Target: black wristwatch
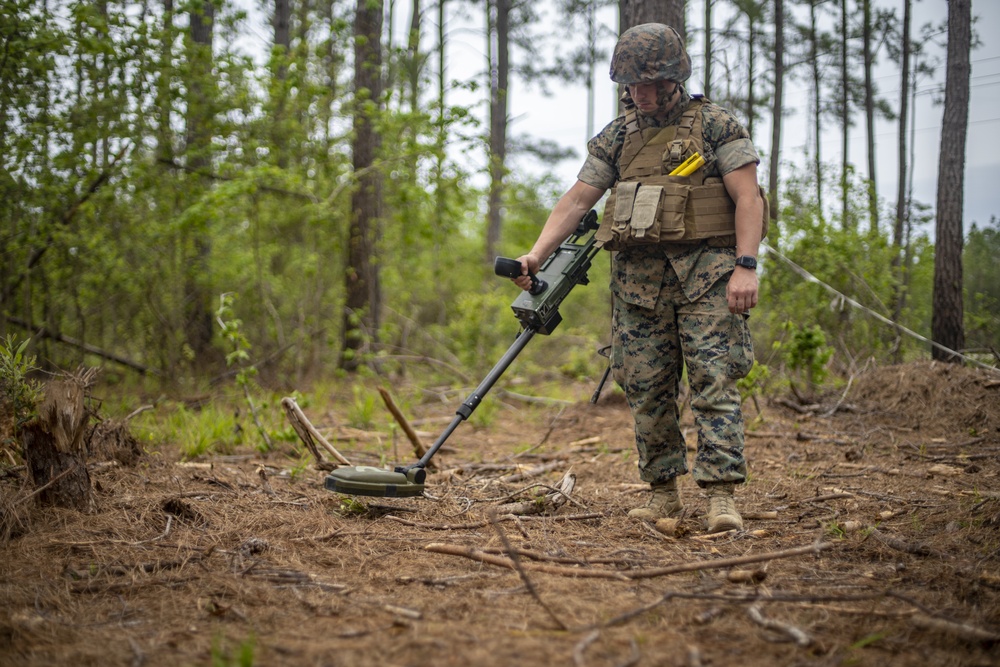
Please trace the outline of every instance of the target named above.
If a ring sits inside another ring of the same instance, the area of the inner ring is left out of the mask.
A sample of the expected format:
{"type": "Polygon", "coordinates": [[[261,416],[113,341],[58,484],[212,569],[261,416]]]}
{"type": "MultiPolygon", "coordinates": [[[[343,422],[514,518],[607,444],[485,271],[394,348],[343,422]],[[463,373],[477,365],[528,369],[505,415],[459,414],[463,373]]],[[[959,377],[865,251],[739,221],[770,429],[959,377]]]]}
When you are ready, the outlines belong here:
{"type": "Polygon", "coordinates": [[[755,257],[747,255],[738,257],[735,261],[735,266],[746,268],[751,270],[755,270],[757,266],[757,260],[755,257]]]}

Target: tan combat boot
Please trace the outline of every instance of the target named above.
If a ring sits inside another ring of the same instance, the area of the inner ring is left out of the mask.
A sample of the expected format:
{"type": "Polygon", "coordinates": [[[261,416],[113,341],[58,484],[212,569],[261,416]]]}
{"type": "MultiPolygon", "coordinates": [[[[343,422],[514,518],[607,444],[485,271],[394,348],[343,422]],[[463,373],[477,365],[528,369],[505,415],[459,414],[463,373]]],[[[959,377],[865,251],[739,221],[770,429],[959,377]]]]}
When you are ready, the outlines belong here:
{"type": "Polygon", "coordinates": [[[728,483],[717,483],[708,486],[707,493],[709,501],[708,522],[708,533],[716,533],[731,530],[743,530],[742,518],[736,509],[734,501],[734,484],[728,483]]]}
{"type": "Polygon", "coordinates": [[[631,509],[627,516],[647,521],[653,521],[679,514],[683,509],[678,492],[676,478],[671,478],[668,482],[652,485],[652,493],[645,506],[631,509]]]}

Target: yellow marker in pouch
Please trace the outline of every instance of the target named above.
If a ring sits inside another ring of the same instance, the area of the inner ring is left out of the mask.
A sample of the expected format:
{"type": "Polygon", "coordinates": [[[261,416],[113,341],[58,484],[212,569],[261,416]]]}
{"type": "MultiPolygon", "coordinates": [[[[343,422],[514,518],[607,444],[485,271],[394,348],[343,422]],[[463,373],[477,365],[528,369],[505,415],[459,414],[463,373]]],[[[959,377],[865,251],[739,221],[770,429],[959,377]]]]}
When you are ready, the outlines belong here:
{"type": "Polygon", "coordinates": [[[680,165],[668,174],[671,176],[689,176],[699,169],[705,164],[705,159],[697,152],[692,155],[680,165]]]}

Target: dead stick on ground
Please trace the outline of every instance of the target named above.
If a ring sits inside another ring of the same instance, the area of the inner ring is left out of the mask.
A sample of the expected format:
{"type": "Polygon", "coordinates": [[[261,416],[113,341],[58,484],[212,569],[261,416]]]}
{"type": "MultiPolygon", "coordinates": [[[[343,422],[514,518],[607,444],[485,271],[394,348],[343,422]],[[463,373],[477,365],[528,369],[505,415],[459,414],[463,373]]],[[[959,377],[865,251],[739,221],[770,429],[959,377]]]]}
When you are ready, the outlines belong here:
{"type": "Polygon", "coordinates": [[[558,468],[565,464],[563,460],[556,460],[530,469],[500,477],[495,481],[506,483],[512,483],[521,481],[538,476],[558,468]]]}
{"type": "Polygon", "coordinates": [[[932,617],[922,614],[917,614],[912,618],[912,622],[919,627],[939,631],[966,640],[992,642],[1000,641],[1000,635],[968,624],[932,617]]]}
{"type": "Polygon", "coordinates": [[[774,552],[707,561],[698,561],[660,568],[632,572],[628,573],[630,579],[650,578],[683,572],[702,570],[730,568],[739,565],[768,561],[815,553],[831,548],[834,544],[817,542],[813,544],[774,552]]]}
{"type": "Polygon", "coordinates": [[[583,654],[590,645],[600,637],[600,631],[595,629],[586,635],[574,646],[573,653],[573,662],[576,667],[584,667],[585,663],[583,654]]]}
{"type": "MultiPolygon", "coordinates": [[[[421,441],[419,437],[408,421],[399,409],[391,395],[385,388],[379,386],[378,390],[387,408],[396,420],[412,444],[415,453],[418,459],[422,458],[427,450],[421,441]]],[[[429,462],[427,467],[432,467],[433,463],[429,462]]]]}
{"type": "Polygon", "coordinates": [[[24,502],[26,502],[40,493],[50,487],[68,474],[73,471],[73,468],[68,468],[56,476],[49,480],[43,485],[35,489],[30,493],[23,497],[15,500],[10,506],[15,506],[24,502]]]}
{"type": "MultiPolygon", "coordinates": [[[[463,530],[481,528],[490,524],[489,520],[485,520],[460,524],[430,524],[411,521],[392,515],[386,515],[384,519],[395,521],[404,525],[429,530],[463,530]]],[[[604,517],[601,513],[592,512],[581,514],[550,516],[516,516],[512,514],[500,515],[497,519],[501,521],[516,520],[538,520],[553,521],[586,520],[604,517]]]]}
{"type": "Polygon", "coordinates": [[[313,438],[321,444],[336,460],[345,465],[351,465],[349,461],[334,448],[318,431],[308,420],[293,398],[285,397],[280,401],[294,429],[319,462],[322,458],[315,445],[313,438]]]}
{"type": "MultiPolygon", "coordinates": [[[[526,569],[564,576],[629,580],[651,578],[684,572],[718,569],[727,569],[739,565],[767,561],[819,552],[832,547],[832,543],[815,543],[815,544],[775,552],[708,561],[698,561],[660,568],[622,572],[599,569],[552,566],[541,564],[522,564],[526,569]]],[[[463,546],[438,543],[430,543],[424,549],[433,552],[459,556],[509,569],[515,569],[510,559],[489,555],[478,549],[463,546]]]]}
{"type": "MultiPolygon", "coordinates": [[[[487,554],[479,549],[457,545],[437,543],[430,543],[424,549],[432,552],[458,556],[508,569],[515,569],[511,559],[487,554]]],[[[521,564],[525,569],[552,574],[586,578],[604,578],[625,581],[629,579],[625,574],[616,571],[588,568],[576,568],[538,564],[521,564]]]]}
{"type": "Polygon", "coordinates": [[[889,536],[873,527],[869,527],[869,535],[876,538],[881,543],[895,550],[914,555],[923,556],[933,556],[944,559],[951,559],[950,555],[939,552],[925,545],[918,543],[912,544],[889,536]]]}
{"type": "Polygon", "coordinates": [[[500,525],[495,511],[490,510],[490,521],[494,529],[498,535],[505,550],[508,556],[519,576],[524,583],[527,590],[538,603],[549,615],[556,624],[559,629],[564,631],[568,629],[566,625],[542,599],[537,591],[533,583],[521,565],[520,560],[516,552],[511,545],[503,529],[500,525]]]}
{"type": "Polygon", "coordinates": [[[132,545],[140,545],[164,539],[169,536],[173,524],[174,516],[168,513],[167,516],[166,529],[159,535],[149,539],[136,542],[133,542],[132,545]]]}
{"type": "Polygon", "coordinates": [[[751,620],[765,628],[776,631],[789,637],[800,647],[807,647],[812,644],[812,639],[804,632],[798,628],[782,622],[764,617],[760,610],[760,604],[754,604],[747,609],[747,613],[751,620]]]}

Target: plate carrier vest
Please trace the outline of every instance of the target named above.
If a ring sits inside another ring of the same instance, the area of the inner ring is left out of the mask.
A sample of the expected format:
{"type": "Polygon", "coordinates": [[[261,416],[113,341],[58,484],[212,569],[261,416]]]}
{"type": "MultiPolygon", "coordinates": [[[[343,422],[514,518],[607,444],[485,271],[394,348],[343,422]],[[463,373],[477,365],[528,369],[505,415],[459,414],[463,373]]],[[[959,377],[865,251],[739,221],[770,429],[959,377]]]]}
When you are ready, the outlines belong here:
{"type": "MultiPolygon", "coordinates": [[[[688,176],[668,176],[670,172],[695,153],[705,155],[702,128],[702,106],[709,101],[701,96],[692,96],[692,100],[677,123],[668,127],[640,129],[638,111],[633,108],[625,112],[626,133],[619,163],[620,178],[609,195],[600,227],[596,234],[596,246],[611,250],[620,250],[628,246],[661,243],[696,243],[710,238],[710,245],[718,247],[736,247],[735,205],[720,177],[705,177],[703,167],[688,176]]],[[[764,204],[762,238],[766,235],[769,215],[767,194],[758,186],[764,204]]]]}

